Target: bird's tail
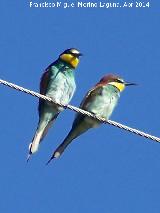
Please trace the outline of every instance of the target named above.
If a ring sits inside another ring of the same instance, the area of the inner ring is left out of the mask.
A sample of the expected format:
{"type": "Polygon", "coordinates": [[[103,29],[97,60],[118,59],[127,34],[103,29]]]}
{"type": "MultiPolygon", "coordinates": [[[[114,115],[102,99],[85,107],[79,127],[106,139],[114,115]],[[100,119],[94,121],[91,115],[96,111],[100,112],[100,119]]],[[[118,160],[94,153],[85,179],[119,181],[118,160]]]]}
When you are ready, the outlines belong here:
{"type": "Polygon", "coordinates": [[[64,151],[71,142],[76,138],[85,132],[90,128],[89,126],[85,127],[87,126],[82,125],[82,128],[79,128],[79,126],[74,127],[74,125],[71,130],[67,136],[64,140],[57,148],[52,155],[52,156],[48,162],[46,163],[48,164],[55,158],[59,158],[64,151]]]}
{"type": "Polygon", "coordinates": [[[31,152],[31,153],[35,153],[38,149],[39,145],[43,135],[43,131],[45,130],[40,130],[42,131],[36,131],[36,133],[34,137],[32,142],[29,147],[31,152]]]}
{"type": "Polygon", "coordinates": [[[73,142],[71,141],[77,137],[73,134],[73,133],[71,130],[65,139],[57,148],[52,155],[52,156],[48,162],[46,163],[48,164],[55,158],[59,158],[60,156],[71,142],[73,142]]]}
{"type": "Polygon", "coordinates": [[[28,162],[32,154],[38,151],[39,146],[41,142],[45,136],[47,134],[48,130],[52,124],[55,119],[56,119],[57,115],[54,118],[46,124],[46,122],[44,126],[44,124],[39,122],[39,124],[35,134],[32,141],[29,146],[29,153],[27,157],[27,162],[28,162]]]}
{"type": "Polygon", "coordinates": [[[39,145],[42,139],[43,134],[43,130],[39,131],[37,130],[32,141],[29,145],[29,153],[27,159],[28,162],[29,160],[31,155],[37,151],[38,151],[39,145]]]}

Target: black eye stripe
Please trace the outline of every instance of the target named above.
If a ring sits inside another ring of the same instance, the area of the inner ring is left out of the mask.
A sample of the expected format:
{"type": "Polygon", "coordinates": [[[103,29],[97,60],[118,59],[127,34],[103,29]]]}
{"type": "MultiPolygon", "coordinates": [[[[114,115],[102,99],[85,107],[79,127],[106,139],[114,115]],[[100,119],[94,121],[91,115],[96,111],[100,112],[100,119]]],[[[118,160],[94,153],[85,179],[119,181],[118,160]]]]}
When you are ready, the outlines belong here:
{"type": "Polygon", "coordinates": [[[79,55],[77,54],[79,53],[70,52],[72,51],[67,51],[63,53],[67,54],[71,54],[75,56],[79,55]]]}
{"type": "Polygon", "coordinates": [[[116,82],[121,83],[122,83],[123,85],[124,81],[120,79],[116,79],[116,82]]]}

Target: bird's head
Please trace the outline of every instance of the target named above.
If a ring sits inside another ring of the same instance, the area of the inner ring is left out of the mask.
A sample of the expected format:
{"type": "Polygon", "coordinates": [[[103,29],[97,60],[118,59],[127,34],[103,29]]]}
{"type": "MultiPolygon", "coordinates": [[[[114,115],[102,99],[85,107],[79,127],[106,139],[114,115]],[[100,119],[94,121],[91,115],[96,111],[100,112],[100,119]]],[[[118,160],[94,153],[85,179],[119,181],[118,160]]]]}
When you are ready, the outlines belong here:
{"type": "Polygon", "coordinates": [[[75,69],[78,65],[79,61],[79,57],[82,56],[82,52],[81,54],[80,51],[74,48],[71,48],[66,50],[61,54],[60,54],[59,58],[63,61],[69,65],[73,68],[75,69]]]}
{"type": "Polygon", "coordinates": [[[115,87],[121,92],[125,89],[125,86],[137,85],[137,84],[124,81],[123,79],[115,75],[111,74],[107,75],[102,78],[98,84],[103,85],[111,85],[115,87]]]}

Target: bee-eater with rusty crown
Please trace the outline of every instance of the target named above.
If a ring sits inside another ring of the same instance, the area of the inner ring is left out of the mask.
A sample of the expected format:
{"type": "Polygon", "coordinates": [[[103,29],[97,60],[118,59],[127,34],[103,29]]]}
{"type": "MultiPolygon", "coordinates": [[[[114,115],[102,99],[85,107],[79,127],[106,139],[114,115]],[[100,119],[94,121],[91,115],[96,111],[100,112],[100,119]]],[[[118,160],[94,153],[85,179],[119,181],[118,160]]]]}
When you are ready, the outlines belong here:
{"type": "MultiPolygon", "coordinates": [[[[47,67],[43,75],[42,76],[40,84],[40,93],[49,97],[50,97],[57,102],[66,105],[69,103],[75,91],[76,87],[74,72],[75,68],[77,67],[79,62],[79,58],[82,54],[76,49],[74,48],[73,48],[65,50],[62,54],[61,53],[58,59],[47,67]]],[[[29,146],[29,154],[27,160],[29,160],[30,156],[37,151],[40,143],[45,136],[48,130],[53,123],[56,119],[59,114],[63,109],[63,108],[52,104],[48,102],[41,99],[39,99],[39,108],[38,106],[39,114],[39,120],[37,129],[33,138],[32,142],[29,146]]]]}
{"type": "MultiPolygon", "coordinates": [[[[125,86],[133,85],[137,84],[125,82],[123,79],[117,76],[111,74],[103,77],[86,95],[80,105],[80,108],[90,112],[99,117],[106,118],[104,119],[109,119],[120,97],[120,93],[124,90],[125,86]]],[[[69,133],[62,143],[57,148],[48,162],[49,163],[52,159],[60,157],[60,156],[64,151],[69,144],[76,138],[88,130],[88,129],[99,126],[101,123],[95,119],[89,117],[81,114],[77,113],[71,129],[69,133]]]]}

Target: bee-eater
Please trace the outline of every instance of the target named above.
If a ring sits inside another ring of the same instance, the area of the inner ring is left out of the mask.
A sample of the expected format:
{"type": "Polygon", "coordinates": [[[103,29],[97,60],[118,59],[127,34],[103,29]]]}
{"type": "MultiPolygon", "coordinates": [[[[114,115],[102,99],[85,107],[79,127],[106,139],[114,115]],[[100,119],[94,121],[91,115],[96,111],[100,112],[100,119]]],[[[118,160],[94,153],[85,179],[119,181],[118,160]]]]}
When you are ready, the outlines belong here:
{"type": "MultiPolygon", "coordinates": [[[[80,108],[90,112],[99,117],[106,118],[104,119],[109,119],[120,97],[120,93],[124,90],[125,86],[133,85],[137,85],[136,84],[126,82],[121,78],[112,74],[104,76],[91,90],[90,89],[84,98],[80,105],[80,108]]],[[[99,126],[101,123],[95,119],[89,117],[81,114],[77,113],[75,118],[71,129],[69,133],[62,143],[58,147],[53,154],[48,163],[54,158],[58,158],[63,153],[66,148],[72,141],[73,140],[89,129],[95,127],[99,126]]]]}
{"type": "MultiPolygon", "coordinates": [[[[40,84],[40,93],[49,97],[50,97],[57,102],[62,104],[67,105],[71,99],[75,91],[76,87],[75,81],[74,70],[77,66],[79,62],[79,58],[82,54],[76,49],[74,48],[73,48],[65,50],[62,54],[61,53],[58,59],[47,67],[43,75],[42,76],[40,84]]],[[[29,154],[27,159],[29,160],[30,155],[36,152],[38,149],[40,143],[46,134],[49,128],[56,119],[59,114],[63,109],[63,108],[56,105],[54,105],[48,102],[41,99],[39,99],[39,108],[38,106],[39,114],[39,120],[37,128],[31,144],[29,146],[29,154]]]]}

